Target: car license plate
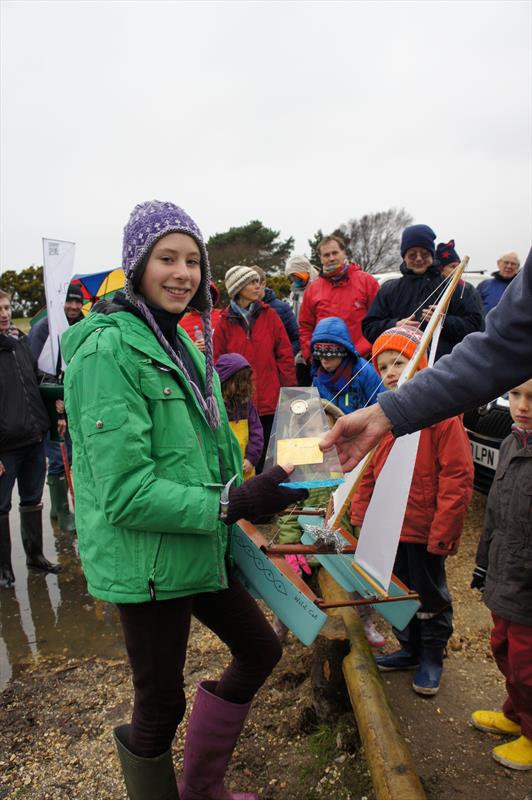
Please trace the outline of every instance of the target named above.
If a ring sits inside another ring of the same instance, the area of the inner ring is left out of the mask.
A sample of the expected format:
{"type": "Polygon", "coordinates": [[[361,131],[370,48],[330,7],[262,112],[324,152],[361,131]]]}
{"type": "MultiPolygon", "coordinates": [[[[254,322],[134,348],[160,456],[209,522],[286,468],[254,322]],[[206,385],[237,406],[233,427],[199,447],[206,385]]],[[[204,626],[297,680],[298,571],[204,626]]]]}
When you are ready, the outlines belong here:
{"type": "Polygon", "coordinates": [[[498,449],[473,441],[471,442],[473,462],[488,467],[491,469],[495,470],[498,463],[499,453],[498,449]]]}

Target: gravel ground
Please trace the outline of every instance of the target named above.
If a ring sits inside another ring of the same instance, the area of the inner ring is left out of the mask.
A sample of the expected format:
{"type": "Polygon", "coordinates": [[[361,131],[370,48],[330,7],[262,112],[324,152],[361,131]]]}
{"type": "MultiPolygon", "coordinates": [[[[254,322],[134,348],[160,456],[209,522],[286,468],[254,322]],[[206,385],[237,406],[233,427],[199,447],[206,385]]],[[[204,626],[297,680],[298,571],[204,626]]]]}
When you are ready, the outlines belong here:
{"type": "MultiPolygon", "coordinates": [[[[0,797],[45,799],[118,800],[126,797],[110,734],[112,726],[128,719],[131,701],[131,687],[128,667],[124,659],[108,660],[99,658],[63,662],[43,660],[22,670],[3,692],[0,716],[0,797]]],[[[320,798],[332,795],[339,800],[372,800],[371,785],[351,713],[344,716],[334,728],[316,728],[308,675],[312,652],[291,638],[281,662],[254,706],[231,765],[227,784],[234,789],[259,791],[262,800],[320,798]]],[[[187,699],[190,707],[196,682],[201,679],[216,677],[227,657],[225,649],[213,635],[196,624],[193,628],[187,663],[187,699]]],[[[185,725],[181,725],[174,743],[175,764],[179,771],[185,725]]]]}
{"type": "MultiPolygon", "coordinates": [[[[113,726],[128,719],[131,705],[131,684],[125,657],[70,659],[60,657],[29,662],[18,669],[0,698],[0,798],[30,798],[37,800],[121,800],[126,797],[110,733],[113,726]]],[[[459,555],[448,562],[449,580],[455,604],[455,628],[440,694],[429,700],[415,696],[410,687],[411,673],[387,675],[385,685],[399,717],[430,800],[532,800],[530,773],[514,773],[495,764],[488,753],[497,741],[469,727],[468,718],[474,707],[498,707],[503,697],[503,684],[489,651],[490,615],[468,587],[483,510],[483,499],[477,496],[470,510],[459,555]]],[[[316,725],[309,677],[312,652],[290,636],[282,660],[256,700],[228,773],[229,788],[259,792],[262,800],[319,800],[375,800],[352,714],[347,713],[330,725],[316,725]]],[[[189,708],[197,680],[216,677],[228,657],[224,647],[211,633],[194,624],[186,669],[189,708]]],[[[176,767],[179,771],[185,725],[181,725],[173,747],[176,767]]],[[[380,630],[390,634],[384,622],[380,630]]]]}

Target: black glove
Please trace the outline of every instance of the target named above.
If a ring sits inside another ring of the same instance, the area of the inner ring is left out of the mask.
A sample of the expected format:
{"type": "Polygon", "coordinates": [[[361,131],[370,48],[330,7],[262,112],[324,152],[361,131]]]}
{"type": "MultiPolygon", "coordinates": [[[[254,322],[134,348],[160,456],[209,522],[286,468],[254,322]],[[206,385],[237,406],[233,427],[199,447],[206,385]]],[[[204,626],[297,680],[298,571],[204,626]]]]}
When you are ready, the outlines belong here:
{"type": "Polygon", "coordinates": [[[470,586],[470,588],[479,590],[483,593],[485,587],[485,583],[487,570],[481,567],[477,564],[474,569],[472,576],[472,580],[470,586]]]}
{"type": "Polygon", "coordinates": [[[239,487],[231,487],[229,494],[229,503],[227,517],[224,521],[229,525],[242,518],[252,521],[258,518],[274,514],[299,501],[308,498],[308,491],[304,489],[292,489],[280,486],[279,483],[287,481],[289,476],[281,466],[277,466],[265,472],[246,481],[239,487]]]}

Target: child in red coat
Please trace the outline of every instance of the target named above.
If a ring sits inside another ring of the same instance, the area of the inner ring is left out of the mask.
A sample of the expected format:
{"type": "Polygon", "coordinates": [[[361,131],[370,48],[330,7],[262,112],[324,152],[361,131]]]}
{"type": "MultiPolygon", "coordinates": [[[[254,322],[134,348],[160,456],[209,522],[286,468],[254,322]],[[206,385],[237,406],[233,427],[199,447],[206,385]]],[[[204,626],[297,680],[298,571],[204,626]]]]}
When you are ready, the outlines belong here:
{"type": "MultiPolygon", "coordinates": [[[[393,572],[410,588],[420,594],[421,607],[404,631],[393,630],[402,648],[391,654],[376,657],[377,664],[380,670],[416,669],[412,687],[421,695],[435,695],[439,689],[445,648],[452,633],[452,605],[445,572],[445,557],[457,553],[465,514],[472,495],[473,467],[470,445],[460,417],[453,417],[429,427],[421,432],[414,472],[393,572]]],[[[373,363],[381,377],[385,388],[394,391],[406,365],[418,345],[421,334],[415,329],[405,327],[388,329],[374,342],[372,350],[373,363]]],[[[361,525],[377,478],[395,441],[390,432],[381,442],[352,502],[351,521],[353,525],[361,525]]],[[[425,367],[427,362],[424,358],[419,368],[425,367]]]]}

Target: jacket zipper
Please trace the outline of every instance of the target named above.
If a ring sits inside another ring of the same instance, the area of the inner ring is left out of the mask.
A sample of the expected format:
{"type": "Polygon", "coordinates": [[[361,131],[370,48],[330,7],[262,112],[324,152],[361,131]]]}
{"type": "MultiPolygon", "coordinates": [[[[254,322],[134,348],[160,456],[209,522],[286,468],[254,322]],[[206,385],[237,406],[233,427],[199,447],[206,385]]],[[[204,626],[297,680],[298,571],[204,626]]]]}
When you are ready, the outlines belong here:
{"type": "Polygon", "coordinates": [[[156,567],[160,551],[162,544],[162,539],[165,534],[161,534],[158,545],[153,565],[148,581],[148,588],[151,600],[156,602],[155,579],[155,575],[156,567]]]}

